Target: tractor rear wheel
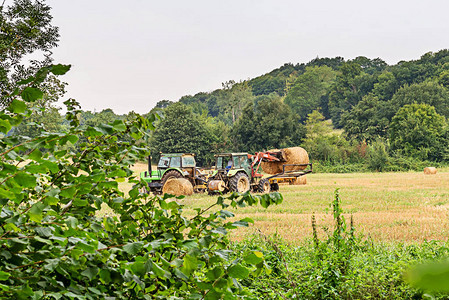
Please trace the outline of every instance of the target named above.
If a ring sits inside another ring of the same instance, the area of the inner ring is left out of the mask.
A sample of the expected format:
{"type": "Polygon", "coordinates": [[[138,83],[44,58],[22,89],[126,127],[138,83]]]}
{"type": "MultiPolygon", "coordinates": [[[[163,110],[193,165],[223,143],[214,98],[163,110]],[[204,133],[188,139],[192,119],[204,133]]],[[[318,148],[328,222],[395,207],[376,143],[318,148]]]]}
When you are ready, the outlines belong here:
{"type": "Polygon", "coordinates": [[[270,182],[266,179],[261,179],[258,185],[258,192],[263,193],[269,193],[271,190],[271,186],[270,182]]]}
{"type": "Polygon", "coordinates": [[[165,172],[161,179],[162,187],[165,184],[168,179],[175,178],[183,178],[182,174],[179,172],[175,170],[171,170],[166,172],[165,172]]]}
{"type": "Polygon", "coordinates": [[[250,188],[249,179],[247,175],[244,173],[240,172],[236,174],[236,175],[229,179],[229,186],[231,191],[234,191],[239,193],[243,193],[247,192],[250,188]]]}

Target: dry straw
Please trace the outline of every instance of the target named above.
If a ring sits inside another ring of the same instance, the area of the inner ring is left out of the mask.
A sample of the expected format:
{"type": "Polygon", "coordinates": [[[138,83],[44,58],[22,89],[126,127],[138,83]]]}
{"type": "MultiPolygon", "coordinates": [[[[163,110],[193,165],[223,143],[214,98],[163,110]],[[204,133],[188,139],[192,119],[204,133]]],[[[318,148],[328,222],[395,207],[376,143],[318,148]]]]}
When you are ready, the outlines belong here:
{"type": "MultiPolygon", "coordinates": [[[[268,174],[277,174],[282,172],[284,164],[309,164],[309,159],[307,151],[301,147],[290,147],[292,148],[287,148],[280,150],[282,153],[285,161],[281,162],[263,162],[261,165],[263,171],[268,174]]],[[[285,168],[285,171],[295,171],[304,170],[307,166],[289,166],[285,168]]],[[[271,151],[280,151],[278,150],[268,150],[271,151]]]]}
{"type": "Polygon", "coordinates": [[[291,184],[296,185],[306,185],[307,183],[307,179],[305,175],[303,176],[297,177],[295,181],[291,184]]]}
{"type": "Polygon", "coordinates": [[[167,193],[177,196],[184,195],[188,196],[193,194],[193,186],[190,181],[184,178],[172,178],[167,180],[163,187],[162,191],[164,194],[167,193]]]}
{"type": "Polygon", "coordinates": [[[435,174],[437,173],[437,169],[434,167],[428,167],[424,168],[424,174],[429,175],[435,174]]]}

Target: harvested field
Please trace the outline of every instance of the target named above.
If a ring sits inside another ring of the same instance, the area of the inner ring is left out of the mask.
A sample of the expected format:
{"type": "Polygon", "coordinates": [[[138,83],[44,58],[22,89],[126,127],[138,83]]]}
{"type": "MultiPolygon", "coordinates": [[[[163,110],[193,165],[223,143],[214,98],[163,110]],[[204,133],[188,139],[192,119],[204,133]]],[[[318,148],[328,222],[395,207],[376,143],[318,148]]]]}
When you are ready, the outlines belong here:
{"type": "MultiPolygon", "coordinates": [[[[373,173],[329,174],[308,174],[306,185],[282,185],[280,191],[284,197],[284,202],[280,205],[271,207],[265,210],[259,206],[232,210],[238,218],[250,217],[256,222],[249,229],[237,229],[233,235],[234,239],[241,239],[258,229],[268,235],[276,233],[287,241],[294,243],[311,237],[311,215],[315,214],[317,221],[318,227],[330,226],[332,219],[329,205],[332,201],[335,189],[339,187],[342,205],[348,223],[352,213],[355,222],[356,232],[372,237],[375,241],[394,241],[409,242],[429,240],[447,240],[449,236],[449,169],[439,169],[437,174],[429,176],[419,172],[373,173]]],[[[196,207],[206,208],[216,201],[216,197],[211,197],[205,194],[195,194],[182,200],[187,213],[192,215],[196,207]]]]}

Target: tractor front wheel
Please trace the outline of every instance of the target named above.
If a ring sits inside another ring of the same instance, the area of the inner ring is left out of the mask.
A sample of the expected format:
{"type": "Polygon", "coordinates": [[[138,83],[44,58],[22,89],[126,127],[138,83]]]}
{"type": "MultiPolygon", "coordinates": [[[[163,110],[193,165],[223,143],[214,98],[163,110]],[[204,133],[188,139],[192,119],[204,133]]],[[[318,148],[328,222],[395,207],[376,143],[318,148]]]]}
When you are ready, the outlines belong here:
{"type": "Polygon", "coordinates": [[[266,179],[261,179],[258,185],[258,192],[263,193],[269,193],[271,190],[271,186],[270,182],[266,179]]]}
{"type": "Polygon", "coordinates": [[[236,175],[229,179],[229,186],[231,191],[234,191],[239,193],[243,193],[247,192],[250,188],[249,179],[247,175],[243,173],[240,172],[236,174],[236,175]]]}

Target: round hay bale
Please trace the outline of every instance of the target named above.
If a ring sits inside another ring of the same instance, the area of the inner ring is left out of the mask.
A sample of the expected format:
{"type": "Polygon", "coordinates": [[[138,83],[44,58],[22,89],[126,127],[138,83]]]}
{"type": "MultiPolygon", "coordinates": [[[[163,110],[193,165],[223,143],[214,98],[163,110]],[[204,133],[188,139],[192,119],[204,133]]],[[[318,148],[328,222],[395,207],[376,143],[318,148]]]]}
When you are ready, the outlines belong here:
{"type": "Polygon", "coordinates": [[[437,169],[434,167],[428,167],[424,168],[424,174],[428,175],[432,175],[437,173],[437,169]]]}
{"type": "Polygon", "coordinates": [[[300,176],[296,178],[296,179],[293,183],[293,185],[306,185],[307,183],[307,179],[305,175],[304,176],[300,176]]]}
{"type": "MultiPolygon", "coordinates": [[[[262,171],[268,174],[277,174],[281,172],[282,172],[282,167],[279,171],[279,165],[274,162],[262,162],[261,165],[262,171]]],[[[266,152],[278,152],[281,150],[277,149],[271,149],[266,152]]]]}
{"type": "MultiPolygon", "coordinates": [[[[285,164],[308,164],[309,162],[309,157],[307,151],[301,147],[293,147],[291,148],[287,148],[283,149],[286,162],[283,163],[285,164]]],[[[295,171],[302,170],[306,169],[307,166],[292,166],[284,168],[287,171],[295,171]]]]}
{"type": "MultiPolygon", "coordinates": [[[[263,171],[268,174],[277,174],[282,172],[284,164],[309,164],[309,157],[307,151],[301,147],[290,147],[292,148],[287,148],[280,150],[282,153],[285,161],[281,162],[262,162],[261,166],[263,171]]],[[[303,170],[308,166],[287,166],[284,171],[296,171],[303,170]]],[[[278,150],[268,150],[271,151],[280,151],[278,150]]]]}
{"type": "Polygon", "coordinates": [[[190,181],[184,178],[172,178],[167,180],[162,189],[163,194],[167,193],[170,194],[177,196],[184,195],[188,196],[193,194],[193,186],[190,181]]]}

